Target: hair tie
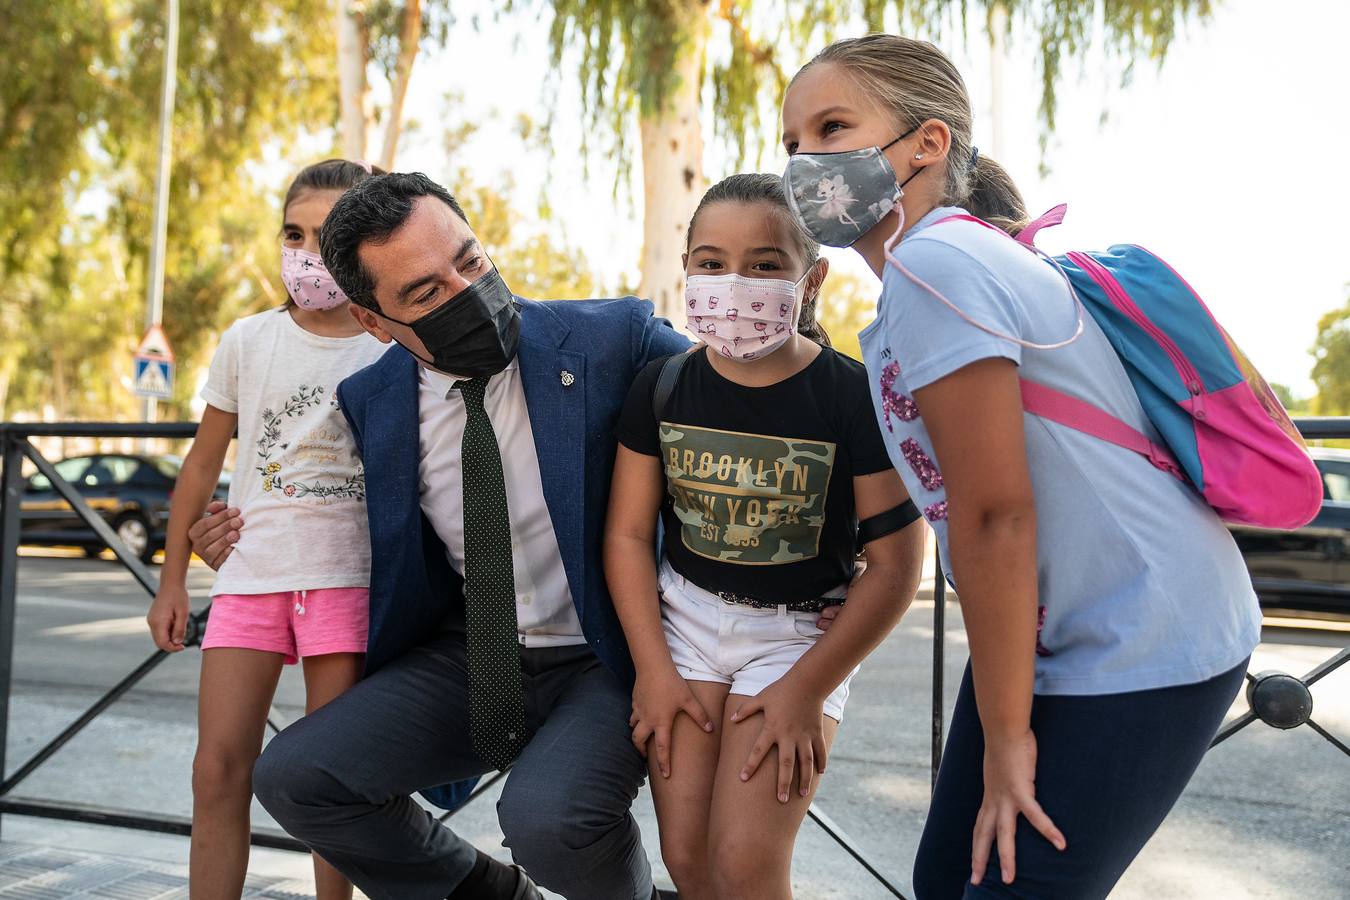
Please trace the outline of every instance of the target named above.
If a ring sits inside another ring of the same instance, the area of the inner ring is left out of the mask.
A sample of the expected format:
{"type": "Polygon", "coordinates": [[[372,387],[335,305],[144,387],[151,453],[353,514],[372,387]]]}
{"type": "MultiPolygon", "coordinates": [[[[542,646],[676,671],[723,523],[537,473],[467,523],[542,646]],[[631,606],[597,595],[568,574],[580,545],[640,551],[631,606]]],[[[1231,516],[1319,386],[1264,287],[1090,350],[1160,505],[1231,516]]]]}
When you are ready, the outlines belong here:
{"type": "Polygon", "coordinates": [[[351,162],[363,169],[368,174],[373,174],[371,163],[363,159],[358,159],[351,162]]]}
{"type": "Polygon", "coordinates": [[[972,155],[968,167],[972,174],[976,169],[979,156],[979,148],[972,146],[972,155]]]}

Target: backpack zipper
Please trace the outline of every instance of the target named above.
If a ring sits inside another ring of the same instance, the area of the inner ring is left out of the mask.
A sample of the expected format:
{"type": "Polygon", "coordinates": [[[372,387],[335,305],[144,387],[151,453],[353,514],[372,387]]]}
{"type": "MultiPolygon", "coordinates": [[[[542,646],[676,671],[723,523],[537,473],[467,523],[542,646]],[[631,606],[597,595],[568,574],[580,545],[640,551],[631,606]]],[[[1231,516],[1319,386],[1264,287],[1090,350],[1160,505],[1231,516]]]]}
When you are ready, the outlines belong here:
{"type": "Polygon", "coordinates": [[[1205,419],[1205,414],[1199,399],[1204,392],[1204,386],[1198,372],[1169,336],[1148,318],[1109,271],[1090,255],[1076,251],[1071,251],[1065,255],[1090,276],[1105,292],[1114,305],[1132,321],[1154,339],[1169,357],[1188,391],[1198,401],[1193,414],[1198,418],[1205,419]]]}

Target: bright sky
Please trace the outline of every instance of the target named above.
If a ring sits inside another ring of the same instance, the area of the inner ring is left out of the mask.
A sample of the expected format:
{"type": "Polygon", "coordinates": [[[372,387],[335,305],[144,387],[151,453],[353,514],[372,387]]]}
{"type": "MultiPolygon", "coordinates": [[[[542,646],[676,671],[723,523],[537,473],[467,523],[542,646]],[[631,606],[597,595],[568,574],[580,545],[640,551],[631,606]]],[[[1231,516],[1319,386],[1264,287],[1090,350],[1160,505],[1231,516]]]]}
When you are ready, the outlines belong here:
{"type": "MultiPolygon", "coordinates": [[[[1350,149],[1350,120],[1345,35],[1350,33],[1350,4],[1340,0],[1221,0],[1208,27],[1190,25],[1175,43],[1162,71],[1141,62],[1129,87],[1121,89],[1116,68],[1096,58],[1068,68],[1061,79],[1059,127],[1048,153],[1049,176],[1039,177],[1037,87],[1032,42],[1014,35],[1003,71],[1003,148],[997,158],[1011,171],[1036,212],[1066,200],[1071,208],[1064,226],[1043,233],[1046,250],[1103,248],[1115,243],[1139,243],[1162,255],[1184,274],[1268,379],[1288,384],[1302,397],[1312,393],[1310,349],[1320,315],[1346,302],[1350,280],[1350,184],[1344,160],[1350,149]]],[[[406,110],[418,124],[401,147],[398,167],[444,177],[449,170],[440,124],[481,118],[484,128],[457,159],[482,183],[509,176],[518,184],[517,199],[528,216],[543,186],[570,242],[580,247],[608,285],[637,282],[641,191],[612,200],[613,167],[593,158],[589,181],[582,174],[578,93],[574,70],[559,79],[553,159],[517,139],[513,126],[519,113],[543,120],[548,64],[546,21],[516,14],[494,22],[491,2],[464,0],[448,49],[417,61],[406,110]],[[481,24],[476,33],[467,24],[477,10],[481,24]]],[[[974,37],[969,48],[947,47],[962,68],[976,105],[976,143],[991,155],[989,51],[983,37],[974,37]]],[[[705,113],[706,173],[711,181],[730,174],[735,166],[712,141],[710,113],[705,113]]],[[[836,265],[865,274],[853,253],[831,254],[836,265]]],[[[778,172],[784,161],[781,151],[770,150],[763,167],[778,172]]]]}

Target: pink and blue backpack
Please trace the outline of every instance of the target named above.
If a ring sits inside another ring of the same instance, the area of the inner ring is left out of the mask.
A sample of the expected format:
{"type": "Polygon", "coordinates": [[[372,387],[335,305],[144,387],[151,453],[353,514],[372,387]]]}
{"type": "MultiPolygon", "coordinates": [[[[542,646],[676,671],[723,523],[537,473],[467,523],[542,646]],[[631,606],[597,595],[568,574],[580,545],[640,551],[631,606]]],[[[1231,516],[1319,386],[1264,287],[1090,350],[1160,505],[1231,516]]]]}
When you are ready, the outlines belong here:
{"type": "MultiPolygon", "coordinates": [[[[1226,522],[1278,529],[1296,529],[1317,516],[1323,499],[1322,481],[1303,440],[1277,397],[1182,276],[1163,260],[1138,245],[1116,245],[1101,253],[1072,251],[1054,258],[1082,303],[1118,354],[1146,413],[1165,446],[1097,406],[1063,392],[1025,379],[1021,383],[1025,411],[1147,456],[1154,465],[1190,483],[1226,522]]],[[[1028,225],[1015,239],[1030,248],[1039,229],[1061,223],[1067,207],[1059,205],[1028,225]]],[[[994,227],[970,216],[954,215],[940,221],[971,220],[994,227]]]]}

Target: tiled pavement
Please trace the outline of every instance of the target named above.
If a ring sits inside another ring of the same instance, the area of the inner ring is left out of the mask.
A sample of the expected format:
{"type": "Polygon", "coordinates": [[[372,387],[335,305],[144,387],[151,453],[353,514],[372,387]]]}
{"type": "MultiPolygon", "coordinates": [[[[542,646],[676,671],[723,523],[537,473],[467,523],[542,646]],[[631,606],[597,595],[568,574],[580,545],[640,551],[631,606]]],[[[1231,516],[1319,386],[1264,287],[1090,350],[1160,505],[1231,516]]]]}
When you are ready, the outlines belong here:
{"type": "MultiPolygon", "coordinates": [[[[107,900],[181,900],[188,898],[186,867],[20,843],[2,843],[0,847],[0,900],[67,900],[71,898],[103,898],[107,900]]],[[[312,900],[304,881],[249,876],[242,896],[248,900],[312,900]]]]}

